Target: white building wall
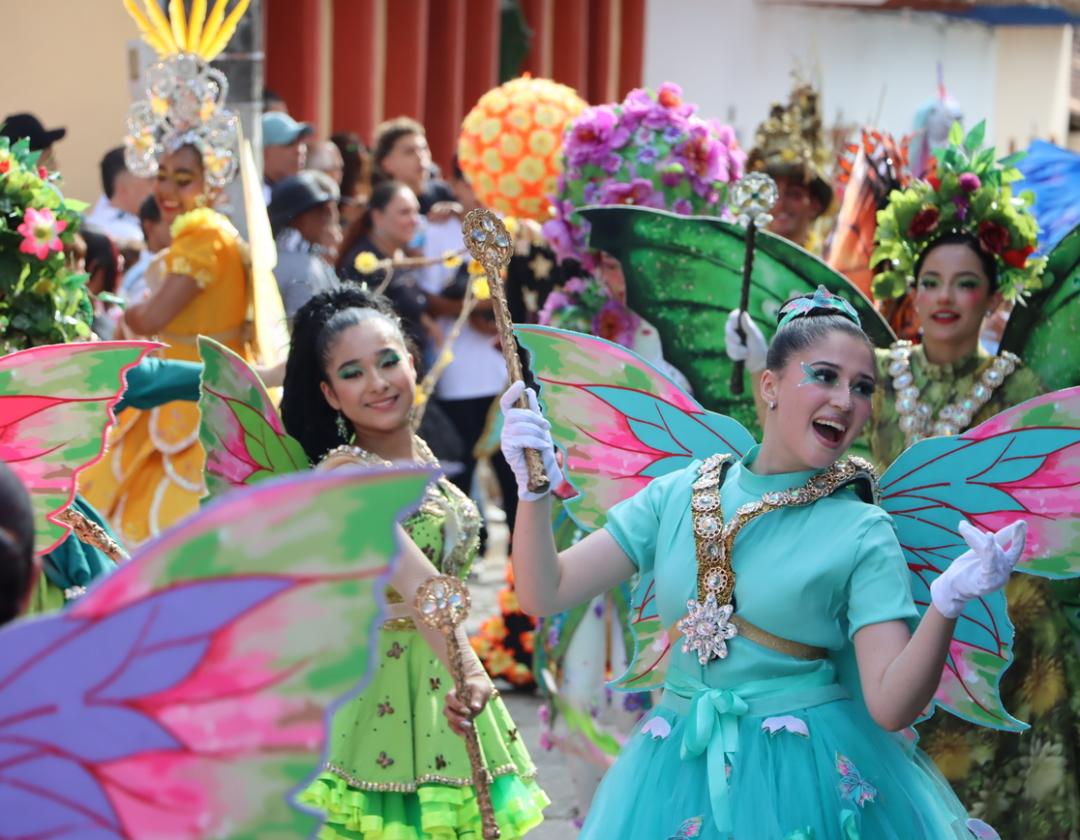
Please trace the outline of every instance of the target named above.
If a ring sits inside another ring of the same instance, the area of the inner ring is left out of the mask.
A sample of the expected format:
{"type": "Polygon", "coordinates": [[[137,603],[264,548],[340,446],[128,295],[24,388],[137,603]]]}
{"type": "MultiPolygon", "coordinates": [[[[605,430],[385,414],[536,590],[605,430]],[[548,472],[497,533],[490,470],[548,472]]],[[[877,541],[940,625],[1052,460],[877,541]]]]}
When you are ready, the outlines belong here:
{"type": "Polygon", "coordinates": [[[1025,146],[1034,135],[1064,138],[1067,122],[1068,27],[996,30],[981,24],[937,15],[804,7],[765,0],[648,0],[644,76],[647,87],[669,80],[680,83],[688,100],[698,103],[702,114],[734,124],[744,145],[752,143],[754,129],[765,116],[771,101],[787,101],[793,69],[820,86],[825,123],[870,123],[898,135],[911,131],[914,113],[937,92],[937,64],[942,63],[948,92],[962,104],[967,126],[986,117],[990,135],[1000,147],[1025,146]],[[1011,75],[1021,66],[1023,82],[999,83],[1002,68],[1011,75]]]}

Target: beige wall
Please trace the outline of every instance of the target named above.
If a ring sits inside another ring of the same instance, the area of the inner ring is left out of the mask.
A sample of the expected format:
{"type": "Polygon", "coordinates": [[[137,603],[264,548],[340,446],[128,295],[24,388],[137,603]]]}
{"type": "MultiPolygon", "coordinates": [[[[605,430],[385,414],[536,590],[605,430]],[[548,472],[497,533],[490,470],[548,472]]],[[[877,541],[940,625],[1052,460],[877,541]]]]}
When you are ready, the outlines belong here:
{"type": "Polygon", "coordinates": [[[4,80],[0,92],[0,119],[12,112],[31,111],[49,128],[65,126],[69,133],[55,148],[65,183],[65,194],[93,203],[101,191],[98,164],[104,152],[122,142],[126,112],[130,101],[127,66],[127,42],[138,33],[119,0],[0,0],[0,50],[4,63],[4,80]]]}
{"type": "Polygon", "coordinates": [[[1050,140],[1060,145],[1067,143],[1068,131],[1073,32],[1070,26],[1047,27],[1000,27],[996,29],[996,93],[995,112],[997,116],[994,135],[999,150],[1026,148],[1034,138],[1050,140]]]}

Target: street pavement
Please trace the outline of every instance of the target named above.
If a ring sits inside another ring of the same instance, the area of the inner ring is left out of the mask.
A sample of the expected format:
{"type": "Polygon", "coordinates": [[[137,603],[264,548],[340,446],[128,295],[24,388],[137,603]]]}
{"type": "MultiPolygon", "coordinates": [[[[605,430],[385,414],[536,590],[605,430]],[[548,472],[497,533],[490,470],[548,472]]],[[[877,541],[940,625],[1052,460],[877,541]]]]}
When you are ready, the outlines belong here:
{"type": "MultiPolygon", "coordinates": [[[[573,820],[578,817],[573,782],[562,761],[559,751],[546,752],[540,748],[538,710],[541,704],[539,696],[513,691],[508,684],[497,682],[501,694],[538,768],[538,781],[553,803],[545,810],[545,822],[528,834],[529,840],[574,840],[579,834],[573,820]]],[[[484,619],[498,613],[497,593],[505,584],[507,530],[504,524],[489,520],[489,538],[486,556],[478,560],[469,584],[473,604],[467,626],[472,634],[484,619]]]]}

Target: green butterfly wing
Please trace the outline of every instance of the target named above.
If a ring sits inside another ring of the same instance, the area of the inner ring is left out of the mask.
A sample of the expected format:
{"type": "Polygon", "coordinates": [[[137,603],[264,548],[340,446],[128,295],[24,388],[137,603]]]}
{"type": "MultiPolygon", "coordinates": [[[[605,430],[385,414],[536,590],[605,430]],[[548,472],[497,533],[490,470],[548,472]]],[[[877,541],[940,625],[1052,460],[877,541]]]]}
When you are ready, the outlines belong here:
{"type": "MultiPolygon", "coordinates": [[[[611,253],[621,262],[626,278],[629,307],[653,324],[660,334],[665,358],[686,376],[702,406],[729,416],[753,430],[757,425],[750,388],[737,396],[730,391],[731,365],[724,348],[724,329],[728,313],[739,305],[746,237],[744,228],[710,217],[688,217],[646,208],[619,206],[586,208],[580,212],[591,222],[590,246],[611,253]]],[[[778,310],[790,298],[815,291],[819,284],[850,301],[859,313],[864,328],[878,347],[887,347],[896,337],[868,298],[845,278],[816,257],[778,236],[758,231],[748,310],[768,339],[773,334],[778,310]]]]}
{"type": "Polygon", "coordinates": [[[1048,256],[1047,266],[1043,275],[1043,289],[1035,294],[1024,304],[1018,304],[1011,314],[1002,339],[1001,347],[1019,355],[1026,366],[1036,374],[1048,391],[1080,385],[1080,349],[1075,340],[1080,331],[1080,225],[1063,238],[1048,256]]]}

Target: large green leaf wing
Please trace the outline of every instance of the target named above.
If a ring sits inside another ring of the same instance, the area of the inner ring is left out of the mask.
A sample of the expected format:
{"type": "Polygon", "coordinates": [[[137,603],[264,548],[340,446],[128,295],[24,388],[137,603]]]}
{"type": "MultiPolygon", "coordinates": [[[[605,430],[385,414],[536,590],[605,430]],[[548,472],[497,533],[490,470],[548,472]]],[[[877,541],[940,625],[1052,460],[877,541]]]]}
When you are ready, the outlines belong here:
{"type": "MultiPolygon", "coordinates": [[[[591,224],[590,245],[613,255],[621,262],[626,277],[628,305],[656,327],[662,339],[665,359],[685,374],[702,406],[734,418],[753,431],[757,425],[750,389],[737,396],[730,392],[731,364],[724,349],[724,330],[727,314],[739,304],[747,232],[742,227],[710,217],[687,217],[652,209],[628,207],[590,207],[581,211],[591,224]]],[[[773,334],[777,311],[789,298],[812,292],[820,285],[850,301],[859,313],[863,326],[878,347],[887,347],[896,337],[868,298],[839,273],[814,256],[785,239],[765,232],[758,232],[748,312],[768,338],[773,334]]]]}
{"type": "Polygon", "coordinates": [[[1036,374],[1049,391],[1080,385],[1080,348],[1076,338],[1080,331],[1080,226],[1076,226],[1051,252],[1043,276],[1043,288],[1023,304],[1018,304],[1011,314],[1002,339],[1001,348],[1018,354],[1027,366],[1036,374]]]}

